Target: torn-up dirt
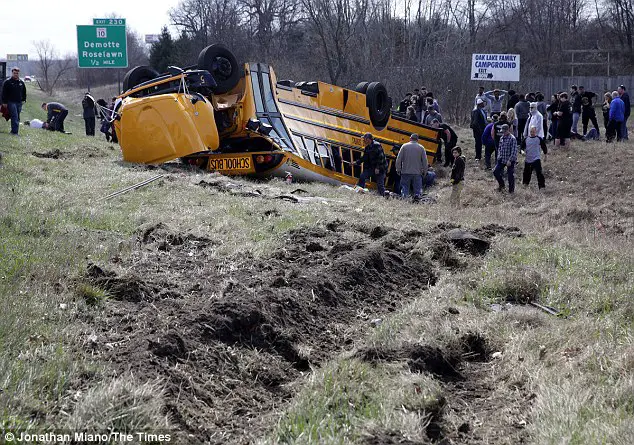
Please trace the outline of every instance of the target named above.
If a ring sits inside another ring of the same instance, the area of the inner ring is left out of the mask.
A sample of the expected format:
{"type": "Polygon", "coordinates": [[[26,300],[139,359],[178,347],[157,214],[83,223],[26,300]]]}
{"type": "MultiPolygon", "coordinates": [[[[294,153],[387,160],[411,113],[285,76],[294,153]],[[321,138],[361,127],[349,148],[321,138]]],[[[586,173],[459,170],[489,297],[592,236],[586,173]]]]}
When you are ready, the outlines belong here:
{"type": "Polygon", "coordinates": [[[296,189],[288,193],[275,193],[265,188],[255,188],[242,184],[234,183],[224,180],[208,180],[210,181],[201,180],[197,185],[224,193],[234,194],[238,196],[259,198],[266,199],[275,199],[282,200],[294,203],[306,203],[317,202],[326,203],[336,201],[330,198],[307,196],[298,196],[307,192],[301,189],[296,189]]]}
{"type": "Polygon", "coordinates": [[[113,373],[131,373],[140,379],[165,381],[166,411],[184,443],[246,443],[264,435],[270,426],[267,417],[294,394],[293,382],[337,353],[350,348],[373,315],[385,315],[418,296],[437,280],[436,270],[444,265],[435,262],[420,248],[439,235],[437,231],[400,230],[374,227],[352,227],[333,221],[323,225],[289,232],[277,251],[264,259],[238,258],[220,260],[214,254],[215,244],[212,240],[174,231],[162,224],[139,227],[136,248],[129,259],[118,258],[107,266],[90,265],[85,278],[90,283],[105,290],[111,296],[98,320],[92,319],[86,335],[97,335],[89,350],[112,364],[113,373]]]}
{"type": "Polygon", "coordinates": [[[58,149],[55,149],[50,151],[42,153],[40,152],[32,152],[32,155],[39,158],[45,158],[58,159],[64,155],[64,153],[58,149]]]}
{"type": "MultiPolygon", "coordinates": [[[[381,362],[405,362],[411,372],[428,373],[438,380],[442,389],[440,404],[430,412],[426,412],[425,420],[421,426],[427,439],[433,443],[444,444],[484,445],[490,443],[509,445],[526,443],[528,439],[524,426],[532,403],[533,396],[521,387],[514,391],[496,390],[505,382],[495,381],[490,372],[492,352],[491,346],[484,336],[476,332],[470,332],[461,336],[459,344],[435,346],[423,344],[405,344],[395,348],[388,349],[374,346],[358,350],[353,356],[361,360],[375,364],[381,362]]],[[[388,437],[385,443],[401,443],[392,439],[401,440],[396,434],[378,433],[370,438],[366,443],[377,443],[375,437],[388,437]]]]}

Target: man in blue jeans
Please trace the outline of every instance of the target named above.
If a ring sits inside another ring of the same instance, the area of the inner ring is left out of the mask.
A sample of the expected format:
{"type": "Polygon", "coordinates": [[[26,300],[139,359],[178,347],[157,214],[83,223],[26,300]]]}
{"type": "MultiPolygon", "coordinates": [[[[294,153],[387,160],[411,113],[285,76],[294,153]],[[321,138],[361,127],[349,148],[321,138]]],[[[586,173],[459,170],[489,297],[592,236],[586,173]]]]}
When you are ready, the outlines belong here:
{"type": "Polygon", "coordinates": [[[366,133],[363,138],[365,146],[363,156],[354,164],[359,165],[363,162],[363,171],[360,176],[357,185],[365,189],[365,183],[368,179],[372,178],[377,185],[378,195],[385,196],[385,178],[387,170],[387,162],[383,148],[380,143],[373,140],[372,134],[366,133]]]}
{"type": "Polygon", "coordinates": [[[505,124],[501,127],[503,134],[499,142],[496,166],[493,173],[499,184],[498,191],[502,191],[505,189],[505,185],[503,177],[505,167],[507,168],[507,172],[509,185],[509,193],[514,193],[515,185],[514,171],[518,152],[517,142],[514,136],[510,133],[508,124],[505,124]]]}
{"type": "Polygon", "coordinates": [[[24,82],[19,77],[20,68],[16,67],[12,67],[12,76],[3,83],[1,103],[7,106],[11,117],[11,134],[18,135],[21,109],[22,109],[22,105],[26,100],[26,88],[24,82]]]}
{"type": "Polygon", "coordinates": [[[401,177],[401,196],[406,199],[410,193],[410,186],[413,190],[414,200],[420,199],[423,183],[423,178],[427,176],[428,164],[427,156],[424,147],[418,143],[419,135],[413,133],[410,137],[410,141],[402,146],[398,154],[396,161],[396,171],[401,177]]]}

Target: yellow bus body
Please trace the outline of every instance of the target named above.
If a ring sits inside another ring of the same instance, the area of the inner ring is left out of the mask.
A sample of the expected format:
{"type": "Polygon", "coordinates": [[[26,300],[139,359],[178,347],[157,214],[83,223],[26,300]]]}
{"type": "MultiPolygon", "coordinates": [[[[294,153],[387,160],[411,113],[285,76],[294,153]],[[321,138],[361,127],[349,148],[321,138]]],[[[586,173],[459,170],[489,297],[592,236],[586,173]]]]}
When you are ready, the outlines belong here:
{"type": "MultiPolygon", "coordinates": [[[[439,130],[408,121],[392,114],[383,127],[377,128],[372,124],[365,94],[322,82],[311,83],[311,88],[302,88],[278,82],[272,69],[268,65],[251,63],[244,65],[244,73],[237,85],[230,91],[192,104],[192,96],[184,93],[160,94],[137,98],[128,97],[136,88],[125,94],[120,111],[120,120],[114,122],[125,160],[133,162],[159,163],[178,158],[183,158],[209,170],[228,175],[269,176],[285,176],[290,173],[296,180],[319,181],[337,184],[356,184],[363,167],[354,164],[363,154],[363,134],[371,133],[382,146],[388,160],[388,172],[394,173],[395,149],[409,140],[411,134],[418,134],[420,143],[424,146],[431,165],[440,145],[439,130]],[[261,130],[267,126],[270,132],[261,130]]],[[[387,185],[392,181],[388,174],[387,185]]]]}
{"type": "Polygon", "coordinates": [[[131,162],[157,164],[198,152],[217,149],[219,145],[219,137],[214,120],[214,109],[209,100],[193,100],[185,94],[165,94],[143,98],[125,97],[121,106],[120,119],[114,121],[115,126],[123,154],[124,160],[131,162]]]}

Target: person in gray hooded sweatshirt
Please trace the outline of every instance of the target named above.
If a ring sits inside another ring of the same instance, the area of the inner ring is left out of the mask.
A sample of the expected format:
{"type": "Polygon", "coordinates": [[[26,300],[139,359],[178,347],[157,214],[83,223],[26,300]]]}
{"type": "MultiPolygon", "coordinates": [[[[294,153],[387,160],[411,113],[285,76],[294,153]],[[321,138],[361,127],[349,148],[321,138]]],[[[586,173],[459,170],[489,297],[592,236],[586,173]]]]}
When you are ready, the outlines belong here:
{"type": "Polygon", "coordinates": [[[399,151],[396,161],[396,172],[401,176],[401,197],[408,198],[410,191],[410,186],[413,190],[414,200],[419,199],[422,192],[422,178],[427,175],[428,165],[427,155],[423,146],[418,143],[419,136],[413,133],[410,137],[410,142],[404,144],[399,151]]]}

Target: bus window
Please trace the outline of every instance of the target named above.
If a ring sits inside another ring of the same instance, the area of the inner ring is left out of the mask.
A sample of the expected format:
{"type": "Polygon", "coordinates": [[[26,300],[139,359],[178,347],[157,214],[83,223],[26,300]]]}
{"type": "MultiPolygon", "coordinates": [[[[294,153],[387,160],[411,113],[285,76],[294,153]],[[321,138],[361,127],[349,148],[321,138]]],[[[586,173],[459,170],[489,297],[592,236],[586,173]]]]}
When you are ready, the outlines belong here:
{"type": "Polygon", "coordinates": [[[297,148],[299,149],[301,157],[306,160],[310,160],[309,155],[308,157],[308,152],[305,147],[301,136],[294,134],[293,135],[293,139],[297,148]]]}
{"type": "MultiPolygon", "coordinates": [[[[353,158],[352,157],[352,162],[354,165],[354,162],[358,161],[362,156],[362,151],[360,150],[354,149],[352,150],[351,150],[353,158]]],[[[359,166],[353,165],[354,172],[353,176],[358,177],[360,176],[363,167],[359,166]]]]}
{"type": "Polygon", "coordinates": [[[270,117],[270,121],[276,132],[280,137],[282,144],[283,149],[296,153],[297,152],[292,145],[291,141],[288,140],[288,134],[280,118],[278,117],[270,117]]]}
{"type": "Polygon", "coordinates": [[[262,79],[264,95],[266,108],[268,112],[278,112],[277,107],[274,99],[273,94],[270,83],[270,78],[268,73],[262,73],[262,79]]]}
{"type": "Polygon", "coordinates": [[[304,138],[304,141],[310,157],[311,162],[317,166],[321,166],[321,163],[318,151],[317,150],[317,145],[315,140],[308,138],[304,138]]]}
{"type": "Polygon", "coordinates": [[[346,147],[341,147],[341,151],[343,167],[343,173],[350,176],[354,176],[353,173],[353,168],[351,162],[352,157],[351,159],[352,154],[350,148],[346,147]]]}
{"type": "Polygon", "coordinates": [[[318,142],[318,152],[321,159],[321,161],[324,167],[330,170],[334,170],[334,169],[330,156],[328,146],[328,144],[324,142],[318,142]]]}
{"type": "Polygon", "coordinates": [[[341,173],[342,171],[342,160],[340,147],[335,145],[330,145],[331,151],[331,156],[334,168],[335,171],[341,173]]]}
{"type": "Polygon", "coordinates": [[[258,76],[256,72],[251,72],[251,80],[254,96],[256,107],[256,112],[264,112],[264,108],[259,82],[258,76]]]}

